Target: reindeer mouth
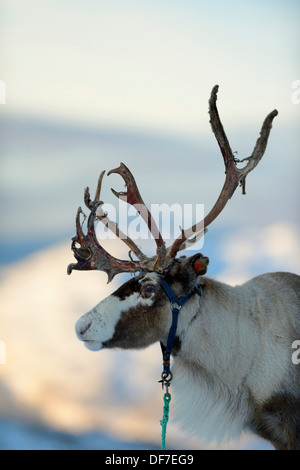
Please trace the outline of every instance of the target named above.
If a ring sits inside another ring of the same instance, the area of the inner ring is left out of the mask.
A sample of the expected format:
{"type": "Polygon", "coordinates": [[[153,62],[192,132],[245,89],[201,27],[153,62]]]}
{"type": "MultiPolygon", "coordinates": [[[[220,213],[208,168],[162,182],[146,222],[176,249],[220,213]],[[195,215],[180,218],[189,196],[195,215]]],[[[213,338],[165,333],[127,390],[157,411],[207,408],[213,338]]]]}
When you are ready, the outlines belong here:
{"type": "Polygon", "coordinates": [[[104,347],[102,343],[97,341],[89,340],[83,340],[85,346],[88,350],[93,351],[98,351],[102,349],[104,349],[104,347]]]}

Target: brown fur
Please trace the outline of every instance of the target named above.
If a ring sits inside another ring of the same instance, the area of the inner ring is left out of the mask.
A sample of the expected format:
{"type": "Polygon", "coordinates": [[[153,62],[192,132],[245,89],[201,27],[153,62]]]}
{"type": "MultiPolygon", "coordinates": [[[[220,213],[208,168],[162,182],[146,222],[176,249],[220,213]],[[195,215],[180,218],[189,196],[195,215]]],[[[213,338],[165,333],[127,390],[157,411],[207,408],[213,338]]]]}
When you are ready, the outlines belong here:
{"type": "Polygon", "coordinates": [[[277,395],[273,397],[260,407],[255,409],[252,425],[252,429],[263,438],[269,440],[275,448],[277,450],[300,450],[300,399],[287,394],[288,395],[277,395]]]}
{"type": "MultiPolygon", "coordinates": [[[[164,334],[168,327],[169,318],[165,314],[164,310],[159,307],[161,307],[164,296],[161,286],[158,284],[154,305],[151,307],[155,309],[155,313],[150,311],[148,305],[133,307],[123,312],[119,320],[116,325],[113,337],[103,345],[110,348],[119,347],[124,349],[139,348],[143,348],[146,344],[150,345],[158,341],[164,334]]],[[[142,285],[139,281],[143,278],[143,274],[128,281],[115,291],[113,295],[118,297],[122,300],[134,292],[141,292],[142,285]]]]}

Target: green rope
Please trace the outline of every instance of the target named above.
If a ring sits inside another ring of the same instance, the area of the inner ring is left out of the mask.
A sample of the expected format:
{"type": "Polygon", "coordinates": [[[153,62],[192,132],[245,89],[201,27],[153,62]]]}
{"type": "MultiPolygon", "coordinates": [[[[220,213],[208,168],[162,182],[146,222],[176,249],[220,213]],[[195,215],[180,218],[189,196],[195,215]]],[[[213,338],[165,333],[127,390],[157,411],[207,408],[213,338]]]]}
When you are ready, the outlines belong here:
{"type": "Polygon", "coordinates": [[[171,395],[168,391],[166,394],[165,392],[163,399],[164,399],[163,416],[162,420],[160,420],[160,423],[162,427],[161,444],[162,451],[163,450],[165,450],[166,440],[166,430],[169,417],[169,404],[171,400],[171,395]]]}

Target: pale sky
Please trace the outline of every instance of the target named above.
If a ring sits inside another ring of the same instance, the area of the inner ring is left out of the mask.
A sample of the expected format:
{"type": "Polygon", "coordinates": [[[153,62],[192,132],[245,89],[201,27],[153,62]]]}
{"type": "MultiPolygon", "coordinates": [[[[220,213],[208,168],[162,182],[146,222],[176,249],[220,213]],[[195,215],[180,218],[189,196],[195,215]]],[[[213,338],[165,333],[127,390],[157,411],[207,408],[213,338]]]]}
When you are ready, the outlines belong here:
{"type": "Polygon", "coordinates": [[[0,0],[1,14],[1,58],[0,77],[7,85],[7,105],[0,110],[5,113],[17,113],[50,117],[56,120],[74,120],[85,124],[152,129],[171,132],[190,133],[209,132],[207,113],[207,102],[211,88],[216,84],[220,85],[222,116],[230,126],[237,126],[258,123],[274,108],[280,109],[280,117],[291,124],[299,115],[300,106],[292,103],[292,84],[300,78],[299,61],[299,16],[300,5],[297,0],[228,1],[188,0],[181,1],[109,0],[0,0]]]}
{"type": "Polygon", "coordinates": [[[209,124],[208,101],[212,86],[219,84],[218,109],[232,148],[241,159],[251,154],[264,119],[274,108],[278,110],[264,160],[249,178],[246,199],[237,191],[228,208],[216,223],[266,224],[276,222],[299,225],[299,140],[300,94],[297,102],[293,102],[294,84],[300,89],[299,44],[299,18],[300,2],[296,0],[225,1],[215,0],[125,0],[0,0],[0,80],[6,83],[6,105],[0,104],[0,117],[12,116],[10,130],[2,126],[1,149],[0,195],[3,202],[0,214],[5,223],[1,228],[1,236],[9,240],[26,236],[39,239],[48,234],[64,234],[73,221],[73,215],[81,201],[82,188],[95,182],[95,175],[101,170],[116,167],[122,160],[131,168],[143,190],[145,200],[160,203],[204,203],[206,212],[213,205],[223,183],[224,173],[223,162],[209,124]],[[105,140],[106,130],[112,133],[112,139],[105,140]],[[27,210],[19,211],[20,200],[27,210]],[[89,126],[94,128],[94,135],[89,135],[89,126]]]}

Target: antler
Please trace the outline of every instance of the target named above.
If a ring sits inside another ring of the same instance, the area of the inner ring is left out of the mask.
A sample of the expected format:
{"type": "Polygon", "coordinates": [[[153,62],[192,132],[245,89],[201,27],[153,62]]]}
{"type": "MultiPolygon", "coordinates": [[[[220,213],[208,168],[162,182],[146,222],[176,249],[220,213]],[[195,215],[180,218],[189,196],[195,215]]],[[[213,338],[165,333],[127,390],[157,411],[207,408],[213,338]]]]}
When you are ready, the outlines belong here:
{"type": "Polygon", "coordinates": [[[261,129],[260,136],[257,141],[251,156],[240,161],[242,162],[248,160],[247,164],[244,168],[238,169],[235,163],[239,162],[234,156],[231,149],[226,135],[220,119],[216,104],[217,98],[218,84],[212,90],[209,102],[209,110],[211,126],[220,148],[224,161],[226,177],[224,185],[218,198],[215,204],[211,210],[202,221],[198,222],[188,229],[182,231],[181,235],[175,240],[173,244],[168,250],[168,257],[173,259],[180,250],[186,248],[187,244],[195,243],[204,233],[208,225],[212,223],[221,212],[235,191],[239,184],[243,187],[243,194],[245,194],[245,180],[247,176],[257,165],[263,156],[266,148],[274,117],[278,114],[277,110],[272,111],[266,118],[261,129]],[[189,240],[189,238],[194,235],[193,239],[189,240]]]}
{"type": "Polygon", "coordinates": [[[102,209],[103,202],[99,200],[104,172],[100,175],[94,200],[90,199],[89,187],[85,189],[84,198],[85,204],[91,212],[88,218],[86,236],[83,232],[80,220],[82,209],[78,209],[76,219],[76,226],[77,234],[72,240],[72,247],[77,263],[73,263],[68,266],[68,275],[74,270],[98,270],[105,271],[108,276],[108,282],[112,280],[115,275],[122,272],[154,271],[162,274],[172,263],[178,252],[195,243],[201,238],[206,231],[206,227],[217,218],[240,183],[245,195],[245,180],[247,176],[257,165],[263,156],[266,148],[274,117],[278,114],[277,110],[272,111],[266,118],[262,126],[260,134],[251,156],[242,160],[248,162],[243,168],[237,169],[238,160],[234,157],[220,119],[216,105],[218,88],[217,84],[212,90],[209,102],[210,123],[223,157],[226,176],[224,185],[214,206],[204,219],[186,230],[182,230],[181,234],[174,242],[172,246],[166,249],[164,241],[150,212],[145,205],[133,176],[129,169],[122,162],[118,168],[109,171],[108,175],[115,173],[122,176],[128,192],[117,192],[112,188],[113,194],[134,207],[146,223],[156,243],[156,255],[151,258],[146,257],[134,242],[120,230],[117,224],[109,219],[102,209]],[[130,249],[130,260],[119,260],[108,253],[98,242],[95,232],[95,220],[99,220],[121,239],[125,242],[130,249]],[[139,260],[133,260],[131,255],[132,251],[139,260]]]}
{"type": "Polygon", "coordinates": [[[154,239],[157,246],[155,265],[158,269],[164,265],[166,253],[165,243],[160,233],[155,221],[152,216],[150,212],[147,208],[141,196],[134,178],[132,174],[128,168],[122,162],[119,167],[115,169],[109,171],[108,174],[116,173],[121,175],[125,183],[128,192],[117,192],[113,189],[111,189],[114,195],[124,201],[132,205],[141,216],[146,223],[150,232],[153,236],[154,239]]]}
{"type": "Polygon", "coordinates": [[[115,173],[119,173],[123,178],[126,184],[128,191],[127,193],[123,192],[118,193],[112,189],[112,191],[116,196],[134,206],[146,222],[155,239],[157,246],[157,252],[156,256],[149,258],[143,254],[134,242],[120,230],[116,222],[112,222],[102,210],[103,203],[100,199],[100,193],[104,171],[100,174],[94,200],[90,200],[90,195],[89,188],[86,188],[84,194],[84,203],[91,212],[88,219],[87,226],[87,235],[84,234],[81,226],[80,217],[83,213],[81,207],[78,209],[76,217],[76,235],[72,240],[71,248],[78,263],[71,263],[67,269],[67,273],[71,274],[72,270],[96,270],[105,271],[108,276],[108,282],[110,282],[116,274],[123,272],[154,271],[161,272],[164,270],[166,250],[164,242],[152,216],[144,204],[133,176],[127,167],[121,163],[120,167],[109,172],[108,174],[115,173]],[[97,239],[95,232],[95,220],[99,220],[121,239],[126,243],[139,260],[135,262],[130,255],[131,260],[120,260],[112,256],[101,246],[97,239]]]}
{"type": "Polygon", "coordinates": [[[72,270],[98,270],[105,271],[108,276],[108,282],[112,280],[115,275],[122,272],[135,272],[140,270],[140,261],[135,261],[119,260],[108,253],[99,243],[96,237],[94,224],[97,217],[97,208],[104,203],[95,199],[94,201],[90,201],[88,188],[85,189],[85,201],[88,201],[86,206],[91,209],[87,224],[87,235],[84,234],[81,226],[80,215],[83,214],[81,207],[78,209],[76,217],[76,227],[77,235],[72,239],[72,243],[71,247],[77,262],[69,265],[67,270],[68,274],[71,274],[72,270]]]}
{"type": "MultiPolygon", "coordinates": [[[[115,234],[119,238],[123,240],[126,245],[131,249],[129,253],[133,252],[140,260],[147,258],[141,251],[133,241],[119,229],[117,223],[112,221],[108,218],[107,213],[104,213],[102,209],[102,203],[99,203],[97,210],[97,219],[99,220],[115,234]]],[[[105,171],[102,171],[99,178],[95,195],[94,201],[90,200],[89,190],[90,189],[86,188],[84,196],[84,201],[87,207],[91,210],[93,209],[93,205],[100,200],[100,195],[103,177],[104,177],[105,171]]]]}

